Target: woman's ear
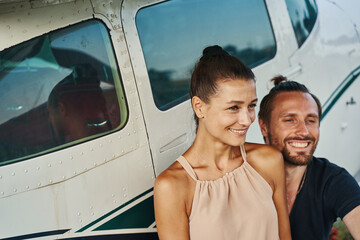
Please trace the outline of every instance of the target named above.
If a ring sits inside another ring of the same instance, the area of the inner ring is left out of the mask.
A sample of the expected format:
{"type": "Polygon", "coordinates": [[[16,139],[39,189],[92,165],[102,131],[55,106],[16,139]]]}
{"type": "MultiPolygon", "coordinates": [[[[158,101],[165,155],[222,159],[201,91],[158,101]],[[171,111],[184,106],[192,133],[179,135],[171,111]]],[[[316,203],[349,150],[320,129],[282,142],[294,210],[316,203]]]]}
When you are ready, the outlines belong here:
{"type": "Polygon", "coordinates": [[[192,99],[192,106],[194,111],[196,115],[199,119],[204,118],[204,108],[205,104],[198,96],[194,96],[192,99]]]}

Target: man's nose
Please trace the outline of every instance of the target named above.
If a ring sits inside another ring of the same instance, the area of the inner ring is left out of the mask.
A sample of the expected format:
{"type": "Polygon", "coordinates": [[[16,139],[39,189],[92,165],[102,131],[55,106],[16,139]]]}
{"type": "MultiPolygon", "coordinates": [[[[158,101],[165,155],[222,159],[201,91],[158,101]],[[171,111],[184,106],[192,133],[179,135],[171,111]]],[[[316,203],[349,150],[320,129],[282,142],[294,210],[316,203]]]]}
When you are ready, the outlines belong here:
{"type": "Polygon", "coordinates": [[[305,122],[303,121],[301,121],[297,124],[296,133],[299,135],[305,136],[309,134],[309,131],[305,122]]]}

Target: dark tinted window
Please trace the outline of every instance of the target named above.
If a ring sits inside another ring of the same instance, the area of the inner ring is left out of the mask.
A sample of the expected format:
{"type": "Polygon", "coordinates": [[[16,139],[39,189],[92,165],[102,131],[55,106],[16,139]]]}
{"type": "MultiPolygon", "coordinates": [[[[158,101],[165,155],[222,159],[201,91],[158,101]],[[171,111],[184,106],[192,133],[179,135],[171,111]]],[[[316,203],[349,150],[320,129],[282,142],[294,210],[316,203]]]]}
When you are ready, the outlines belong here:
{"type": "Polygon", "coordinates": [[[299,47],[304,43],[311,31],[316,21],[317,15],[317,8],[315,0],[286,0],[287,7],[295,34],[299,47]]]}
{"type": "Polygon", "coordinates": [[[274,57],[276,50],[275,42],[265,3],[261,0],[254,0],[250,1],[244,0],[173,0],[141,9],[136,16],[136,22],[145,59],[154,99],[156,105],[160,110],[165,110],[187,99],[191,72],[203,49],[210,45],[220,45],[229,52],[239,58],[250,67],[254,67],[274,57]]]}
{"type": "Polygon", "coordinates": [[[78,143],[102,135],[122,126],[126,120],[127,110],[118,72],[111,44],[108,33],[104,25],[98,21],[92,20],[44,35],[2,51],[0,53],[0,165],[6,163],[34,156],[78,143]]]}

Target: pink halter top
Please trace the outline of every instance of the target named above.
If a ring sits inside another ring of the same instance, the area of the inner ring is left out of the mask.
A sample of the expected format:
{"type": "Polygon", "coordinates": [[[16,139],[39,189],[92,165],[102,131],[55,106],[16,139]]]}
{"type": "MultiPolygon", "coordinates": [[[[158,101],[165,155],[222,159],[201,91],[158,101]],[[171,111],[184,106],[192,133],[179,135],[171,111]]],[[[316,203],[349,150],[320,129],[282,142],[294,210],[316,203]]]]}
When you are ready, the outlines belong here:
{"type": "Polygon", "coordinates": [[[273,190],[266,181],[246,160],[246,155],[244,146],[240,146],[241,152],[244,162],[241,166],[223,176],[215,180],[198,180],[196,175],[191,166],[183,156],[179,157],[177,160],[196,183],[191,212],[189,217],[190,235],[191,240],[226,240],[247,239],[256,240],[260,239],[275,240],[279,239],[278,228],[278,221],[276,209],[272,199],[273,190]]]}

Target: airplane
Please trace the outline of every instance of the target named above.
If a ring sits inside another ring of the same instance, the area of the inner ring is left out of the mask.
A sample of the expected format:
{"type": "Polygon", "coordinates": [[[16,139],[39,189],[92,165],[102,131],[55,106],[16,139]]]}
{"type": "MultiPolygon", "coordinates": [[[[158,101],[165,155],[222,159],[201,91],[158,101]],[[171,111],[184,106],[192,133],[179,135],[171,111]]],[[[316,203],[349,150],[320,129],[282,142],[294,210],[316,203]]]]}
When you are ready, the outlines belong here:
{"type": "MultiPolygon", "coordinates": [[[[153,207],[153,180],[190,146],[195,136],[195,127],[188,89],[192,69],[206,46],[219,45],[251,67],[256,76],[257,94],[260,101],[272,86],[269,80],[278,73],[305,84],[322,101],[323,113],[320,129],[321,135],[315,155],[327,158],[346,169],[360,182],[360,149],[355,144],[360,133],[359,85],[360,65],[360,2],[353,0],[247,0],[116,0],[0,0],[0,239],[158,239],[153,207]]],[[[259,128],[255,122],[248,133],[247,141],[263,143],[259,128]]]]}

